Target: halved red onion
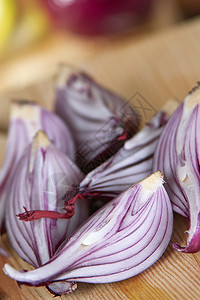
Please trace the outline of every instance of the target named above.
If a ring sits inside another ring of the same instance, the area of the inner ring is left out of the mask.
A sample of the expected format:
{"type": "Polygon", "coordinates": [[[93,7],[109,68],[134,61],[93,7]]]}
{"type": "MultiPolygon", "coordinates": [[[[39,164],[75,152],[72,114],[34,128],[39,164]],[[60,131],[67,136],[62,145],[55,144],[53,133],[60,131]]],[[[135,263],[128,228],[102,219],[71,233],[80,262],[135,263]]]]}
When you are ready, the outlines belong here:
{"type": "Polygon", "coordinates": [[[168,119],[166,112],[159,111],[154,117],[140,132],[124,143],[124,146],[115,154],[105,162],[88,174],[79,185],[79,195],[74,196],[77,198],[80,196],[91,200],[91,205],[93,208],[97,207],[106,201],[111,199],[125,190],[135,183],[142,180],[152,173],[153,161],[153,157],[158,140],[163,130],[168,119]]]}
{"type": "Polygon", "coordinates": [[[119,149],[123,144],[126,139],[134,134],[138,128],[138,119],[136,114],[129,104],[117,95],[112,93],[98,84],[85,74],[81,73],[71,73],[68,77],[66,74],[67,72],[65,67],[64,67],[58,79],[56,91],[56,96],[55,111],[65,122],[70,129],[74,137],[77,149],[77,163],[85,173],[93,169],[102,163],[119,149]]]}
{"type": "Polygon", "coordinates": [[[36,104],[31,102],[25,101],[13,101],[11,107],[10,125],[9,129],[6,153],[4,161],[2,168],[0,172],[0,229],[4,219],[4,214],[6,199],[10,196],[6,193],[8,192],[9,194],[10,190],[11,179],[16,166],[20,158],[23,154],[25,149],[32,140],[37,131],[41,129],[45,131],[49,137],[56,145],[59,148],[63,151],[73,159],[74,157],[74,144],[70,133],[68,129],[61,119],[57,115],[42,108],[36,104]]]}
{"type": "MultiPolygon", "coordinates": [[[[55,252],[60,244],[89,216],[89,211],[88,202],[79,200],[75,205],[76,214],[71,217],[71,211],[67,212],[63,210],[66,191],[75,188],[83,177],[83,174],[71,160],[53,144],[51,143],[44,132],[39,131],[34,139],[33,144],[26,149],[16,168],[10,188],[8,201],[6,207],[6,227],[9,238],[13,247],[20,256],[29,263],[36,267],[40,266],[48,262],[55,252]],[[37,219],[37,214],[42,212],[48,218],[37,219]],[[30,219],[36,219],[34,222],[23,222],[30,219]],[[23,210],[23,206],[26,209],[25,213],[20,214],[23,210]],[[65,219],[56,219],[58,215],[65,219]],[[21,220],[15,215],[19,214],[21,220]]],[[[64,288],[62,283],[62,289],[64,288]]]]}
{"type": "Polygon", "coordinates": [[[62,280],[67,280],[68,283],[74,282],[103,283],[118,281],[131,277],[145,270],[158,260],[165,250],[170,240],[173,227],[173,216],[171,204],[168,196],[163,186],[163,177],[160,172],[156,172],[136,185],[131,187],[112,201],[108,203],[92,216],[67,240],[63,244],[49,262],[38,269],[26,272],[17,271],[8,264],[4,265],[4,273],[21,283],[38,286],[43,285],[62,280]]]}
{"type": "Polygon", "coordinates": [[[177,244],[173,244],[176,250],[184,252],[196,252],[200,250],[200,184],[199,186],[200,174],[199,170],[200,166],[200,139],[199,135],[200,123],[200,82],[188,95],[175,112],[167,124],[160,138],[154,157],[154,170],[160,169],[164,173],[166,182],[166,188],[172,202],[174,211],[188,218],[190,222],[186,247],[182,247],[177,244]]]}

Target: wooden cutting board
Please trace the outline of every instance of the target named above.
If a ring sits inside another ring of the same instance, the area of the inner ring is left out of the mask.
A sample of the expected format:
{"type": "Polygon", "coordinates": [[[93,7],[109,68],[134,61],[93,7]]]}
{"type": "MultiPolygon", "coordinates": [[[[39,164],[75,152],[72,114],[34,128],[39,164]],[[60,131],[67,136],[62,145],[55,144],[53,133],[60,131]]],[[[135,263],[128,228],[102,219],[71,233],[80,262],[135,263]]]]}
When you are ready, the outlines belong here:
{"type": "MultiPolygon", "coordinates": [[[[177,98],[180,102],[200,78],[200,19],[193,21],[157,34],[139,42],[132,42],[99,55],[78,67],[87,71],[103,84],[124,96],[138,111],[143,122],[148,121],[155,112],[170,98],[177,98]]],[[[200,299],[200,252],[195,254],[184,254],[176,252],[171,245],[175,241],[184,244],[186,239],[187,222],[181,217],[175,214],[174,230],[172,240],[163,256],[151,267],[144,272],[132,278],[121,282],[101,285],[79,284],[77,289],[74,293],[67,296],[62,296],[61,299],[101,300],[114,299],[178,299],[195,300],[200,299]]],[[[19,287],[16,282],[7,277],[0,270],[0,299],[53,299],[52,295],[43,287],[37,288],[23,286],[19,287]]],[[[50,82],[40,83],[39,85],[21,90],[12,91],[12,97],[23,97],[36,98],[46,106],[51,107],[53,96],[53,90],[50,82]]],[[[6,261],[21,270],[29,267],[11,251],[14,256],[8,259],[0,257],[0,269],[6,261]]],[[[2,132],[0,141],[1,155],[3,155],[6,136],[2,132]]],[[[2,98],[2,111],[5,116],[8,109],[6,98],[2,98]]],[[[4,236],[5,243],[9,249],[8,237],[4,236]]],[[[7,127],[3,122],[2,128],[7,127]]]]}

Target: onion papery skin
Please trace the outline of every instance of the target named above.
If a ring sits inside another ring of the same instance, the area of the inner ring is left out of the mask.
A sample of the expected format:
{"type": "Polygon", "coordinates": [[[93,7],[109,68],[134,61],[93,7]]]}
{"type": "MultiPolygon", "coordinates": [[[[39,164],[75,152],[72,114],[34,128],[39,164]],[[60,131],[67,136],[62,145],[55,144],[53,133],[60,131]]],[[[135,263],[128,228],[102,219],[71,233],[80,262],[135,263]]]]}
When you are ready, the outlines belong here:
{"type": "Polygon", "coordinates": [[[102,163],[120,149],[126,139],[132,136],[138,129],[138,118],[132,107],[121,98],[98,84],[86,74],[80,73],[71,73],[67,75],[65,67],[63,67],[58,77],[57,83],[56,94],[55,111],[64,121],[70,129],[75,140],[77,157],[76,160],[77,163],[84,173],[87,173],[102,163]]]}
{"type": "Polygon", "coordinates": [[[164,173],[166,182],[166,188],[172,203],[174,211],[188,218],[190,223],[188,232],[187,242],[185,248],[175,243],[174,248],[179,251],[187,253],[193,253],[200,250],[200,187],[199,183],[200,175],[199,169],[200,141],[199,131],[200,125],[200,84],[197,85],[187,96],[183,102],[174,113],[165,128],[159,140],[157,148],[154,157],[154,170],[160,169],[164,173]]]}
{"type": "Polygon", "coordinates": [[[167,122],[168,118],[165,112],[159,111],[145,127],[129,140],[125,142],[123,147],[115,154],[105,162],[88,174],[79,185],[79,194],[84,196],[86,198],[91,200],[91,205],[94,209],[106,201],[112,199],[135,183],[141,181],[152,173],[153,163],[153,158],[158,140],[167,122]]]}
{"type": "Polygon", "coordinates": [[[76,213],[69,219],[59,219],[43,218],[28,222],[20,220],[16,215],[22,212],[24,206],[28,211],[35,210],[41,211],[46,210],[62,213],[66,213],[63,209],[64,205],[66,191],[79,183],[83,176],[82,172],[78,168],[66,155],[53,144],[49,140],[44,132],[39,131],[34,139],[33,143],[26,149],[16,168],[10,188],[10,195],[6,207],[6,228],[11,244],[20,257],[36,268],[48,262],[62,242],[70,236],[80,224],[88,218],[89,214],[88,200],[84,201],[78,200],[75,205],[75,209],[76,213]]]}
{"type": "Polygon", "coordinates": [[[32,140],[37,131],[41,130],[45,131],[51,140],[59,148],[73,159],[74,157],[74,143],[70,133],[67,127],[63,122],[57,115],[42,108],[38,105],[32,102],[24,101],[13,101],[11,107],[10,123],[5,157],[3,165],[0,172],[0,229],[4,220],[5,210],[5,206],[6,202],[9,197],[10,188],[12,177],[16,167],[18,161],[23,154],[25,149],[32,140]]]}
{"type": "Polygon", "coordinates": [[[92,216],[71,236],[69,240],[64,242],[49,262],[43,266],[35,270],[26,272],[21,272],[16,270],[7,264],[4,267],[4,273],[21,283],[32,285],[45,285],[47,282],[65,280],[72,282],[105,283],[123,280],[138,274],[148,268],[159,259],[164,252],[170,240],[173,227],[173,214],[171,204],[168,196],[163,186],[162,173],[156,172],[141,182],[130,188],[108,203],[92,216]]]}

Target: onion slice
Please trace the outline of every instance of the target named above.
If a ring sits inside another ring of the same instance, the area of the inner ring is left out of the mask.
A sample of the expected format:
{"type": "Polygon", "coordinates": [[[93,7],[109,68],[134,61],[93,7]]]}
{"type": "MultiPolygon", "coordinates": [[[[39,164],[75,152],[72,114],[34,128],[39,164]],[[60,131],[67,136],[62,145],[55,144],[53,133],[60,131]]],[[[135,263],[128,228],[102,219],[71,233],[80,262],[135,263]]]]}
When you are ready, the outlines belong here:
{"type": "Polygon", "coordinates": [[[81,73],[76,73],[66,74],[66,67],[63,67],[57,81],[56,96],[55,111],[65,122],[70,129],[74,137],[77,149],[77,163],[84,172],[87,173],[102,163],[122,146],[125,140],[133,135],[138,130],[138,119],[136,114],[129,104],[124,101],[123,99],[104,88],[91,79],[88,75],[81,73]]]}
{"type": "Polygon", "coordinates": [[[185,247],[182,247],[176,243],[174,245],[175,249],[182,252],[196,252],[200,250],[200,187],[199,183],[200,177],[200,137],[199,133],[200,125],[200,82],[188,95],[172,116],[161,136],[154,157],[154,170],[160,169],[164,173],[166,182],[166,188],[172,202],[174,211],[188,218],[189,218],[190,224],[188,232],[187,243],[185,247]]]}
{"type": "Polygon", "coordinates": [[[43,266],[31,271],[25,272],[18,271],[7,264],[4,267],[4,273],[21,283],[37,286],[47,284],[62,280],[69,282],[105,283],[123,280],[138,274],[148,268],[159,259],[164,252],[170,240],[173,227],[173,216],[171,204],[167,194],[163,186],[163,177],[160,172],[156,172],[139,183],[133,186],[108,203],[92,216],[67,240],[63,244],[49,262],[43,266]]]}

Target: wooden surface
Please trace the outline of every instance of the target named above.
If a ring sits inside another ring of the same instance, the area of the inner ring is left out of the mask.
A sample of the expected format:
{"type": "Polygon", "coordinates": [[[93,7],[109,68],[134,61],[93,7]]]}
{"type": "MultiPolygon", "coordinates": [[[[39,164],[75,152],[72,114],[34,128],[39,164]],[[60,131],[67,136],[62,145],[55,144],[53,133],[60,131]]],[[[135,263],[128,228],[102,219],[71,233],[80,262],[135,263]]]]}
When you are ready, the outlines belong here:
{"type": "Polygon", "coordinates": [[[12,46],[10,51],[6,51],[6,55],[3,57],[0,56],[0,93],[21,88],[45,79],[51,77],[60,59],[69,63],[78,64],[85,60],[95,56],[105,50],[119,48],[129,42],[134,42],[157,30],[173,24],[183,18],[181,11],[177,4],[177,0],[155,0],[149,16],[139,25],[120,34],[114,35],[108,37],[104,36],[94,37],[86,37],[78,36],[69,32],[53,32],[37,44],[21,49],[17,53],[12,51],[12,46]]]}
{"type": "MultiPolygon", "coordinates": [[[[141,120],[145,122],[170,98],[176,98],[181,100],[200,78],[200,20],[196,20],[187,23],[136,43],[130,43],[105,52],[78,66],[88,71],[103,84],[121,94],[137,108],[141,116],[141,120]]],[[[192,254],[182,254],[173,250],[171,243],[175,241],[184,244],[186,237],[185,231],[188,225],[184,218],[176,215],[172,240],[163,256],[151,267],[144,272],[132,278],[118,283],[99,285],[79,284],[77,291],[68,296],[62,296],[61,299],[101,300],[114,299],[176,299],[195,300],[200,299],[200,253],[192,254]]],[[[6,277],[0,270],[0,299],[54,299],[44,287],[37,288],[22,286],[18,287],[16,282],[6,277]]],[[[38,86],[10,92],[13,97],[35,97],[46,106],[51,107],[53,96],[52,86],[46,81],[44,86],[41,82],[38,86]]],[[[13,258],[0,258],[0,269],[6,261],[19,269],[28,267],[19,259],[15,259],[16,255],[12,252],[13,258]]],[[[6,115],[8,105],[3,97],[2,115],[6,115]]],[[[5,134],[2,133],[1,153],[3,153],[4,147],[5,134]]],[[[1,127],[5,129],[6,123],[2,122],[1,127]]],[[[6,244],[8,245],[7,237],[4,237],[6,244]]]]}

